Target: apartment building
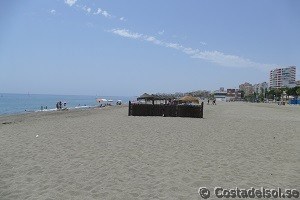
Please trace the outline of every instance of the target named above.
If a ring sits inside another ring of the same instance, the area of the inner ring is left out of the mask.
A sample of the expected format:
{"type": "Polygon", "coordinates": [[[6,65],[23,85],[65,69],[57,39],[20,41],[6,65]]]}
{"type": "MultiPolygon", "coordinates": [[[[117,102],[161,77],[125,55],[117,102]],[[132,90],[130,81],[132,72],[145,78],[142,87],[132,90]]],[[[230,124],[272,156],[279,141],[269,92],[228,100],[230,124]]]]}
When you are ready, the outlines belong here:
{"type": "Polygon", "coordinates": [[[283,68],[277,68],[270,71],[270,78],[269,83],[271,88],[275,88],[294,87],[296,86],[296,66],[289,66],[291,67],[283,68]]]}

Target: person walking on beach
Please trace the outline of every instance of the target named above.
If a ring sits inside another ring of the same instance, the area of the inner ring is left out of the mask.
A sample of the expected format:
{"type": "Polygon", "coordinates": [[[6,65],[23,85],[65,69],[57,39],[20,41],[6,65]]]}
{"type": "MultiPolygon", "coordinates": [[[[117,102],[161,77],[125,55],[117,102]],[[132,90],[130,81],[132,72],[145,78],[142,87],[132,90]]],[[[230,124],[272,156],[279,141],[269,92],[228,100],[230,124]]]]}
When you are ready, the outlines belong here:
{"type": "Polygon", "coordinates": [[[208,98],[207,105],[209,105],[209,101],[210,101],[208,98]]]}
{"type": "Polygon", "coordinates": [[[214,99],[212,105],[216,105],[216,99],[214,99]]]}

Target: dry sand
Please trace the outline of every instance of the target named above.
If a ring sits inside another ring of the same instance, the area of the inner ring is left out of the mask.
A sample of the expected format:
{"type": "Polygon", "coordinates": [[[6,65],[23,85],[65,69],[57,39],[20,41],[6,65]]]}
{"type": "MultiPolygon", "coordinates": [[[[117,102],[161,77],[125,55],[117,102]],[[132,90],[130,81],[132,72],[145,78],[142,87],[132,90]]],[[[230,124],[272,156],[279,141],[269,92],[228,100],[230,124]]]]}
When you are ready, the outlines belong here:
{"type": "Polygon", "coordinates": [[[295,188],[299,190],[300,172],[300,106],[282,106],[267,104],[233,103],[223,103],[216,106],[205,105],[204,119],[151,117],[128,117],[126,107],[30,114],[0,117],[0,199],[48,199],[188,199],[201,199],[197,192],[199,187],[207,187],[211,189],[218,185],[227,188],[248,188],[252,187],[285,188],[295,188]]]}

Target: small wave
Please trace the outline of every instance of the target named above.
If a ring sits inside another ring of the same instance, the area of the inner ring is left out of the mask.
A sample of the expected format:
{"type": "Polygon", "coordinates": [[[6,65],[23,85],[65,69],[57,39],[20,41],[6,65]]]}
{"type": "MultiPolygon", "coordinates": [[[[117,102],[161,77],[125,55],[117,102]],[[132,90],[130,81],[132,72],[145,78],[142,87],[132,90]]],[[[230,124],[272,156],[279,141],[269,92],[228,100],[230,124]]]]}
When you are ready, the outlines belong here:
{"type": "Polygon", "coordinates": [[[72,109],[74,109],[87,108],[91,108],[93,106],[77,106],[72,109]]]}
{"type": "MultiPolygon", "coordinates": [[[[55,108],[53,109],[48,109],[38,110],[33,111],[35,112],[47,112],[56,111],[58,109],[55,108]]],[[[30,112],[30,111],[29,110],[29,112],[30,112]]]]}

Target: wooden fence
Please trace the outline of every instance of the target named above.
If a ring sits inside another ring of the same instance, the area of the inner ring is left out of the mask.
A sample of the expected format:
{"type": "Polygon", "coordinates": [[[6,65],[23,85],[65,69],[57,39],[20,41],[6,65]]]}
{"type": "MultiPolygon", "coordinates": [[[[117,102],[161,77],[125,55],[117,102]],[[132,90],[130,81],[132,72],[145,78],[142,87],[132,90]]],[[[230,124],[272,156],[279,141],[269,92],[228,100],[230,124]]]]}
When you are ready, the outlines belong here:
{"type": "Polygon", "coordinates": [[[129,101],[129,106],[128,115],[131,116],[154,116],[175,117],[184,117],[199,118],[203,118],[203,102],[199,105],[165,105],[161,104],[161,105],[157,104],[153,105],[147,104],[134,104],[130,102],[129,101]]]}

